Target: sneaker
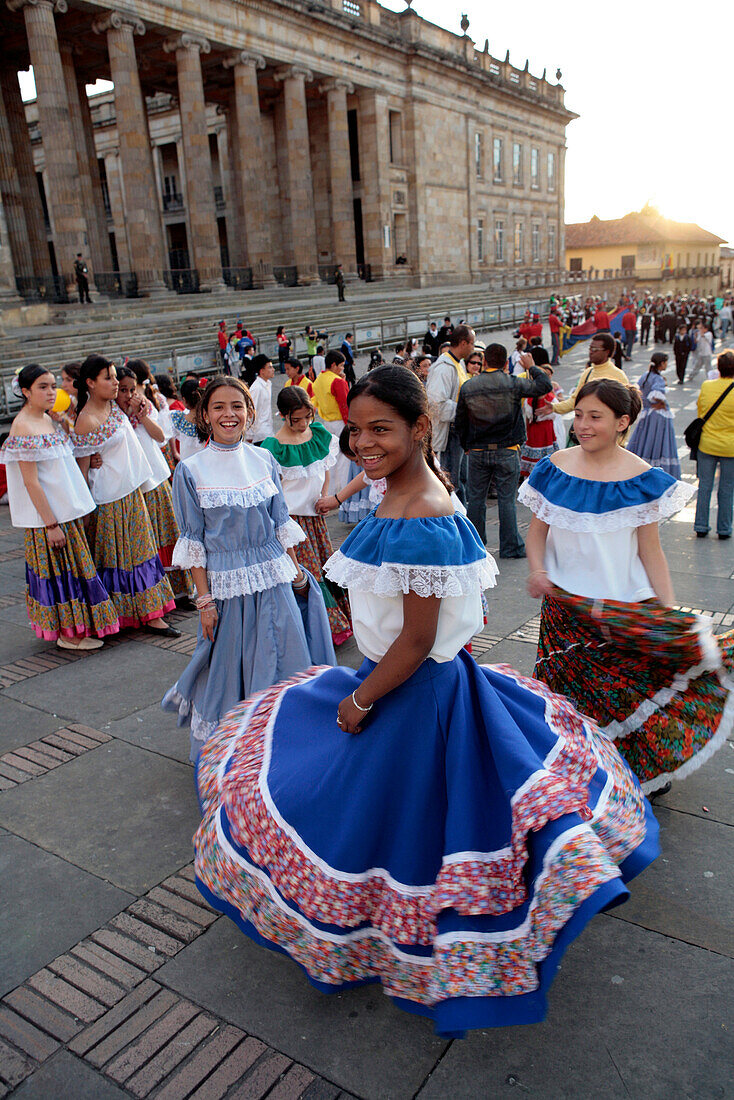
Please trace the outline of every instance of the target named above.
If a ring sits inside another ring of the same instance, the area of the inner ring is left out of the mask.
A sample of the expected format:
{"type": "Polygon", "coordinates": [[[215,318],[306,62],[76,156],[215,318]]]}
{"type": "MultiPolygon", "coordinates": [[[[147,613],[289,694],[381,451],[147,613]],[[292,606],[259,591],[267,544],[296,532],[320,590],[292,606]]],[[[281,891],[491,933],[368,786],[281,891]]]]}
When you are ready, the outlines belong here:
{"type": "Polygon", "coordinates": [[[75,643],[62,636],[58,638],[56,643],[58,648],[74,651],[91,651],[99,649],[103,647],[104,643],[102,639],[87,637],[82,638],[79,642],[75,643]]]}

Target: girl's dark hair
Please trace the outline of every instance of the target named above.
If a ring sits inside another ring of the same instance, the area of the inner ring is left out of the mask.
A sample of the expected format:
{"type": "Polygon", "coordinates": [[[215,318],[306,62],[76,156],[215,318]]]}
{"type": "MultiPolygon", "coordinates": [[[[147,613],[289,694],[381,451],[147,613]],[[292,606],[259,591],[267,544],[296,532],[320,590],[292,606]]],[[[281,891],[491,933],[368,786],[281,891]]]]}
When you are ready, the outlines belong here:
{"type": "Polygon", "coordinates": [[[594,396],[614,413],[617,418],[626,415],[630,417],[630,426],[635,422],[642,408],[642,403],[640,395],[636,387],[628,387],[618,382],[607,379],[601,379],[586,383],[579,392],[575,400],[575,406],[585,397],[594,396]]]}
{"type": "Polygon", "coordinates": [[[287,359],[286,362],[287,364],[295,369],[300,373],[303,373],[303,365],[297,357],[293,356],[287,359]]]}
{"type": "Polygon", "coordinates": [[[247,415],[247,426],[254,422],[256,414],[253,401],[248,388],[241,380],[233,376],[217,375],[209,381],[195,410],[195,424],[200,440],[205,442],[211,437],[211,426],[204,420],[204,415],[207,411],[212,397],[217,390],[224,387],[237,389],[241,394],[245,404],[247,415]]]}
{"type": "Polygon", "coordinates": [[[186,378],[180,386],[180,393],[182,398],[190,409],[194,409],[198,406],[200,399],[200,388],[197,378],[186,378]]]}
{"type": "Polygon", "coordinates": [[[345,455],[350,461],[354,461],[356,456],[351,448],[350,441],[350,431],[348,426],[345,426],[340,433],[338,442],[341,453],[345,455]]]}
{"type": "Polygon", "coordinates": [[[20,390],[24,402],[27,400],[21,390],[30,389],[35,381],[44,374],[53,374],[49,369],[38,364],[29,364],[21,369],[17,377],[18,386],[20,390]]]}
{"type": "Polygon", "coordinates": [[[158,373],[154,375],[155,381],[162,395],[168,399],[176,399],[176,388],[169,374],[165,373],[158,373]]]}
{"type": "Polygon", "coordinates": [[[96,380],[102,372],[114,366],[112,362],[102,355],[92,354],[87,357],[82,364],[76,386],[78,395],[77,404],[77,414],[81,412],[90,397],[87,385],[89,380],[96,380]]]}
{"type": "Polygon", "coordinates": [[[719,354],[717,360],[717,366],[721,377],[731,378],[734,377],[734,350],[726,349],[719,354]]]}
{"type": "Polygon", "coordinates": [[[150,366],[145,360],[139,359],[128,359],[126,366],[133,371],[135,377],[138,384],[143,386],[146,398],[157,408],[158,406],[152,386],[154,379],[150,366]]]}
{"type": "Polygon", "coordinates": [[[124,378],[132,378],[137,384],[137,378],[133,370],[127,365],[117,367],[116,370],[118,381],[124,378]]]}
{"type": "Polygon", "coordinates": [[[81,370],[81,364],[77,361],[72,361],[62,366],[61,370],[71,378],[76,388],[76,384],[81,370]]]}
{"type": "Polygon", "coordinates": [[[284,419],[288,419],[292,413],[299,409],[306,409],[310,411],[312,420],[315,415],[315,409],[307,393],[303,387],[299,386],[286,386],[279,392],[276,403],[279,412],[284,419]]]}
{"type": "Polygon", "coordinates": [[[649,370],[656,374],[660,373],[661,366],[668,361],[668,354],[661,352],[654,352],[651,357],[651,362],[649,370]]]}
{"type": "Polygon", "coordinates": [[[346,357],[340,351],[332,350],[325,355],[325,369],[329,369],[335,365],[346,362],[346,357]]]}
{"type": "Polygon", "coordinates": [[[347,398],[348,407],[358,396],[371,396],[394,409],[401,418],[413,427],[421,415],[425,415],[429,420],[429,428],[422,444],[425,461],[431,470],[439,479],[450,494],[454,487],[436,460],[431,441],[430,419],[426,391],[417,376],[406,367],[398,365],[389,365],[376,368],[359,379],[352,388],[347,398]]]}

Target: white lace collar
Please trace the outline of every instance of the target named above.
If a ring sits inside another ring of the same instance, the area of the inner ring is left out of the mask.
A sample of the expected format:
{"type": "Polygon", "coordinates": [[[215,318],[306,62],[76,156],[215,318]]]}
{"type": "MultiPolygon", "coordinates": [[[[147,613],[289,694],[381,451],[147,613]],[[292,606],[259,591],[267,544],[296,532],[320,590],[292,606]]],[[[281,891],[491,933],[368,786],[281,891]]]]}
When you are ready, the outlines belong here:
{"type": "Polygon", "coordinates": [[[268,453],[243,442],[232,448],[224,448],[210,443],[201,451],[183,460],[194,479],[201,508],[209,508],[236,505],[247,507],[266,501],[275,495],[278,490],[273,478],[273,459],[268,453]]]}

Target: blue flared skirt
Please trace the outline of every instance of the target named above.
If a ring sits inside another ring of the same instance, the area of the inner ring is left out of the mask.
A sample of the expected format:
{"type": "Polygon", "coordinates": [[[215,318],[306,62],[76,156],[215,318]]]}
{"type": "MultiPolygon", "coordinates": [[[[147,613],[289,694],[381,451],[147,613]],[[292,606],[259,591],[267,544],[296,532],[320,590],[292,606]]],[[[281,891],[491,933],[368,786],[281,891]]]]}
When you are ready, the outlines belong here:
{"type": "Polygon", "coordinates": [[[663,413],[648,407],[643,410],[635,425],[627,445],[627,449],[649,462],[652,466],[658,466],[677,479],[681,478],[681,470],[673,419],[663,413]]]}
{"type": "MultiPolygon", "coordinates": [[[[345,500],[339,507],[338,518],[342,523],[351,524],[356,524],[366,517],[374,506],[370,500],[370,487],[369,485],[345,500]]],[[[350,461],[347,484],[362,472],[362,468],[353,461],[350,461]]]]}
{"type": "Polygon", "coordinates": [[[196,647],[189,663],[177,682],[167,691],[162,701],[162,709],[178,713],[178,725],[190,727],[190,759],[194,763],[203,745],[226,713],[243,698],[316,664],[337,664],[323,596],[315,579],[304,569],[310,581],[307,598],[296,598],[290,584],[280,584],[261,592],[216,601],[218,620],[213,643],[205,638],[199,625],[196,647]]]}
{"type": "Polygon", "coordinates": [[[240,704],[228,715],[202,751],[196,770],[203,820],[195,838],[197,883],[205,898],[255,940],[291,956],[322,991],[331,992],[367,982],[379,982],[400,1007],[430,1017],[438,1034],[455,1038],[471,1028],[538,1022],[545,1016],[547,991],[565,949],[594,914],[627,899],[626,883],[658,855],[658,827],[634,776],[596,725],[540,683],[502,667],[479,666],[464,651],[448,664],[427,660],[411,678],[376,704],[361,735],[344,734],[336,724],[337,706],[375,667],[311,669],[240,704]]]}

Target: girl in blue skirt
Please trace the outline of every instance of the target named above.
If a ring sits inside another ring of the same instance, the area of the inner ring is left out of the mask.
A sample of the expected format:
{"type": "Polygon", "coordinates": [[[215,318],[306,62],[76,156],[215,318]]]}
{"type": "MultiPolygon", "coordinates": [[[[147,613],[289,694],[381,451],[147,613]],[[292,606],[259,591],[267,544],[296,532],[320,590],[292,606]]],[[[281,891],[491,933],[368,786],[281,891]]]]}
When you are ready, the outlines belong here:
{"type": "Polygon", "coordinates": [[[441,1036],[460,1036],[466,1029],[540,1021],[546,1013],[546,993],[565,949],[593,915],[627,898],[626,882],[657,857],[657,827],[635,778],[598,728],[545,686],[506,667],[479,667],[462,647],[482,625],[481,589],[494,585],[497,569],[472,526],[454,507],[430,446],[430,424],[424,387],[409,369],[393,366],[376,369],[355,384],[348,400],[352,448],[371,479],[386,478],[387,491],[378,508],[359,524],[325,566],[328,577],[349,589],[355,638],[365,659],[360,668],[314,668],[248,698],[225,718],[198,758],[197,784],[204,817],[195,839],[197,880],[204,897],[256,941],[289,954],[320,989],[332,993],[354,983],[377,982],[405,1010],[427,1015],[441,1036]]]}

